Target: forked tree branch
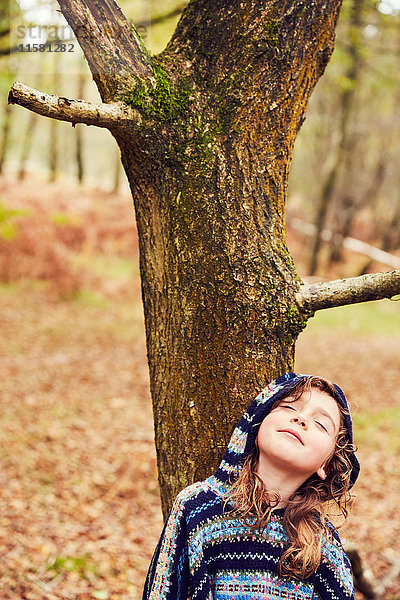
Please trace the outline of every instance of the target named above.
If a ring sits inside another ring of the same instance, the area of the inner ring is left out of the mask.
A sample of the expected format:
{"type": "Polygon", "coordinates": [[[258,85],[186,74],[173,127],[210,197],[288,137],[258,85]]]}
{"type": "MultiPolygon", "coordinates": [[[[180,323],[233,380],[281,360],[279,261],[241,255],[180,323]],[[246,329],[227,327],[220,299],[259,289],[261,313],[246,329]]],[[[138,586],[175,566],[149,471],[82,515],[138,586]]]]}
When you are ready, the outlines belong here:
{"type": "Polygon", "coordinates": [[[324,283],[318,283],[310,285],[302,285],[297,293],[297,301],[300,308],[304,313],[313,313],[318,310],[328,308],[387,298],[391,298],[400,293],[400,270],[395,270],[389,272],[368,274],[357,277],[331,281],[324,283]]]}
{"type": "Polygon", "coordinates": [[[141,122],[141,117],[139,113],[125,104],[117,102],[106,104],[96,104],[81,100],[75,100],[48,94],[37,90],[19,82],[15,82],[9,91],[8,104],[17,104],[43,116],[72,123],[72,124],[81,123],[88,125],[95,125],[103,128],[114,129],[117,127],[122,127],[126,124],[131,127],[141,122]]]}
{"type": "Polygon", "coordinates": [[[59,0],[61,11],[72,29],[82,49],[100,93],[103,101],[108,102],[113,101],[119,93],[123,93],[135,84],[137,78],[145,78],[151,75],[152,71],[150,56],[135,28],[125,16],[114,0],[59,0]]]}

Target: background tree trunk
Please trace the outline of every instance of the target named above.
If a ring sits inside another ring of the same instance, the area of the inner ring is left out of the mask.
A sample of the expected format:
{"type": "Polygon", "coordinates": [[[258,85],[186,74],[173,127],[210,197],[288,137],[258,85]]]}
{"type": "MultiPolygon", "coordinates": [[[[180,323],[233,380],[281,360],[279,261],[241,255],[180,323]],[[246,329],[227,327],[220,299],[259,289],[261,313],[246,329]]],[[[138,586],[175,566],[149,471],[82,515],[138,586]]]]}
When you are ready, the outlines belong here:
{"type": "MultiPolygon", "coordinates": [[[[50,122],[49,143],[48,148],[49,170],[49,181],[52,182],[56,181],[58,174],[59,155],[58,148],[58,137],[59,125],[56,120],[51,120],[50,122]]],[[[52,56],[53,62],[52,85],[55,92],[58,92],[60,87],[60,77],[58,71],[58,58],[56,53],[52,56]]]]}
{"type": "MultiPolygon", "coordinates": [[[[24,133],[23,140],[21,144],[21,153],[19,161],[18,175],[17,176],[19,180],[23,180],[25,176],[26,172],[26,164],[29,158],[34,139],[35,130],[37,126],[38,121],[38,117],[36,114],[32,113],[29,117],[27,126],[24,133]]],[[[38,87],[40,87],[43,79],[43,76],[39,74],[36,77],[38,87]]]]}
{"type": "Polygon", "coordinates": [[[37,115],[31,114],[29,120],[28,125],[27,125],[23,139],[20,160],[19,162],[18,177],[19,180],[23,180],[25,176],[26,172],[26,164],[28,160],[31,150],[33,143],[34,137],[34,133],[37,125],[38,119],[37,115]]]}
{"type": "Polygon", "coordinates": [[[121,157],[120,152],[118,147],[116,147],[115,154],[114,164],[113,181],[113,185],[110,191],[111,194],[118,194],[119,189],[120,185],[121,175],[121,157]]]}
{"type": "Polygon", "coordinates": [[[338,260],[342,249],[342,240],[348,235],[346,224],[350,230],[353,207],[356,203],[356,199],[347,192],[347,186],[352,176],[352,170],[354,166],[354,156],[355,136],[353,123],[356,95],[362,65],[361,54],[361,41],[365,0],[352,0],[350,11],[349,38],[348,54],[349,64],[347,75],[347,81],[340,98],[341,115],[340,124],[340,137],[335,161],[322,187],[317,209],[316,222],[316,233],[311,253],[309,273],[315,275],[318,263],[318,258],[322,241],[322,236],[328,211],[332,201],[336,200],[336,212],[339,223],[335,228],[331,243],[331,260],[338,260]],[[343,189],[336,193],[339,186],[343,189]]]}
{"type": "Polygon", "coordinates": [[[9,141],[9,135],[11,127],[11,107],[7,104],[4,108],[4,112],[3,121],[1,141],[0,150],[0,174],[2,174],[4,170],[4,166],[5,164],[9,141]]]}
{"type": "MultiPolygon", "coordinates": [[[[83,141],[83,134],[82,130],[83,126],[78,123],[75,129],[76,148],[75,157],[76,155],[77,177],[79,184],[83,183],[85,172],[83,141]]],[[[82,65],[82,69],[78,72],[78,85],[77,94],[78,98],[84,98],[85,84],[85,74],[82,65]]]]}

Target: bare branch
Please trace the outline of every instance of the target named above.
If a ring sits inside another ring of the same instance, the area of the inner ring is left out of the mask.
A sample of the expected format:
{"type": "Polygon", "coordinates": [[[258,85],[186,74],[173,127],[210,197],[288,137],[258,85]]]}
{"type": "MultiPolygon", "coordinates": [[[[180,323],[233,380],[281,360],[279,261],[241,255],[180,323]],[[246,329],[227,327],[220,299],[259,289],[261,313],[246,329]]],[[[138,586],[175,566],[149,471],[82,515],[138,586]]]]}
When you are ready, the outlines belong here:
{"type": "Polygon", "coordinates": [[[117,127],[122,127],[126,124],[132,125],[141,123],[141,117],[138,112],[122,103],[118,102],[106,104],[96,104],[81,100],[75,100],[48,94],[29,87],[19,82],[15,82],[10,90],[8,100],[8,104],[16,104],[26,108],[40,115],[63,121],[69,122],[73,124],[80,123],[106,128],[113,129],[117,127]]]}
{"type": "Polygon", "coordinates": [[[73,30],[86,58],[102,98],[105,102],[113,100],[117,94],[125,92],[134,84],[137,78],[144,78],[152,74],[150,56],[134,27],[124,15],[114,0],[103,0],[99,2],[95,0],[59,0],[61,11],[73,30]]]}
{"type": "Polygon", "coordinates": [[[357,277],[331,281],[329,282],[301,286],[297,294],[297,301],[300,308],[304,313],[313,313],[318,310],[328,308],[392,297],[400,293],[400,270],[396,270],[388,272],[368,274],[357,277]]]}

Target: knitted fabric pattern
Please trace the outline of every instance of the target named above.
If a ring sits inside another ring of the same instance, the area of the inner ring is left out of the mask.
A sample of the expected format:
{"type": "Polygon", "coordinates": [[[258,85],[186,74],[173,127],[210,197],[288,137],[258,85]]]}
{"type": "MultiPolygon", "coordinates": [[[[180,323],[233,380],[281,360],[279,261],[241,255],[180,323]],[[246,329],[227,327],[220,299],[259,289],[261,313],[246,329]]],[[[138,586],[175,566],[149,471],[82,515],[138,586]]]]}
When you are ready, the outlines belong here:
{"type": "MultiPolygon", "coordinates": [[[[288,541],[288,537],[283,525],[284,509],[275,509],[266,528],[261,532],[240,520],[223,513],[223,497],[229,488],[229,475],[237,476],[246,457],[252,450],[261,421],[270,411],[275,402],[285,395],[298,380],[308,376],[288,373],[268,385],[253,402],[234,431],[223,459],[216,473],[203,482],[198,482],[184,489],[177,497],[165,525],[148,571],[142,600],[354,600],[354,589],[350,563],[343,549],[337,532],[330,526],[330,535],[322,538],[322,548],[320,565],[314,574],[304,580],[281,578],[278,573],[278,562],[288,541]]],[[[354,456],[351,481],[353,485],[359,471],[358,460],[354,456]]],[[[348,411],[347,402],[342,391],[335,385],[341,405],[348,411]]],[[[344,422],[352,443],[352,423],[349,415],[344,422]]]]}

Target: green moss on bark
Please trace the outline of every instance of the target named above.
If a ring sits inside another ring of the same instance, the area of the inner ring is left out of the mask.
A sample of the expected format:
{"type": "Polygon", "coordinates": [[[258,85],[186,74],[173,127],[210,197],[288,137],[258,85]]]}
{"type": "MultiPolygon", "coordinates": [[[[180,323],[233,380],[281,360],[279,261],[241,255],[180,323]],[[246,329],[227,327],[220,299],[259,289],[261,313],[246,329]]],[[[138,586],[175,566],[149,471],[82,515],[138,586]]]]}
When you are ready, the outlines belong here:
{"type": "Polygon", "coordinates": [[[132,90],[120,99],[124,102],[139,110],[144,118],[152,119],[156,119],[160,122],[173,123],[188,110],[190,101],[190,87],[189,82],[186,78],[181,79],[177,82],[173,82],[162,65],[153,60],[152,68],[154,76],[143,81],[138,78],[136,84],[132,90]]]}

